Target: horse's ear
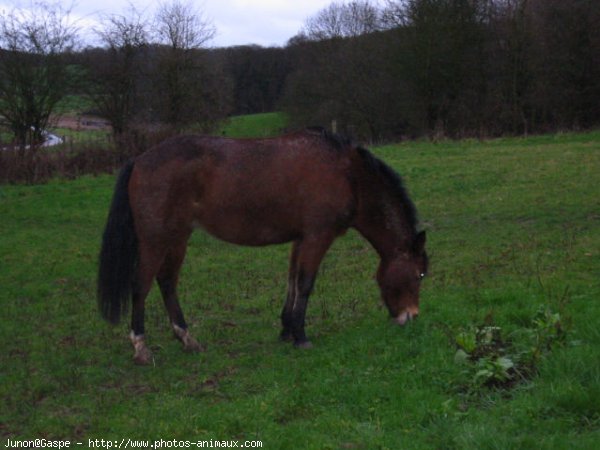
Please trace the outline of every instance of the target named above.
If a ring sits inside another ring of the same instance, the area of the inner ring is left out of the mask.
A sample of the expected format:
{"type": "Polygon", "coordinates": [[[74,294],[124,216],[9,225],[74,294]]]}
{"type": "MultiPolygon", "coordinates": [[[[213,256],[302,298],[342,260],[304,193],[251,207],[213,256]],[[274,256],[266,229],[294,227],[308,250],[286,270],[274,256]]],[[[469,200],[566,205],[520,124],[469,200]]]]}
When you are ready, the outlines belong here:
{"type": "Polygon", "coordinates": [[[426,237],[426,232],[424,231],[420,231],[422,232],[418,233],[413,244],[413,250],[415,254],[419,255],[423,253],[425,249],[426,237]]]}

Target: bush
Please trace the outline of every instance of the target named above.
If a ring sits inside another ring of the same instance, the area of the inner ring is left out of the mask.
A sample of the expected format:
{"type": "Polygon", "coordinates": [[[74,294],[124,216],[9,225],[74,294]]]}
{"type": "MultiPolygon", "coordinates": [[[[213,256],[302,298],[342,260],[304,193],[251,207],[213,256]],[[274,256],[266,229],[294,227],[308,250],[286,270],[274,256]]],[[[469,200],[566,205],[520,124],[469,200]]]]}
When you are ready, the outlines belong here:
{"type": "Polygon", "coordinates": [[[559,313],[555,313],[547,308],[541,308],[533,318],[529,326],[518,329],[506,336],[502,328],[491,323],[460,331],[454,338],[457,349],[454,359],[456,363],[464,366],[465,386],[469,392],[475,392],[486,387],[509,388],[534,376],[537,372],[537,368],[541,360],[556,344],[564,342],[566,335],[564,324],[559,313]]]}
{"type": "Polygon", "coordinates": [[[171,135],[172,131],[165,129],[140,129],[118,137],[111,142],[103,142],[99,141],[84,143],[71,142],[52,148],[6,149],[0,150],[0,184],[32,184],[43,183],[52,178],[58,177],[71,179],[88,174],[97,175],[103,173],[111,173],[123,165],[125,161],[143,152],[148,148],[171,135]]]}

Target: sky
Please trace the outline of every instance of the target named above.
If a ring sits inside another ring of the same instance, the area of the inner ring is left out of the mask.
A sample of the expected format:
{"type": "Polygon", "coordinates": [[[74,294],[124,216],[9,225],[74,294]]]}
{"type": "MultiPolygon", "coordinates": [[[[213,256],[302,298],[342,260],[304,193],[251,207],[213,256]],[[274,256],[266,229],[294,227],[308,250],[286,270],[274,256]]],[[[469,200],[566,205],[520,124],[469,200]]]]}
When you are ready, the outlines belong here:
{"type": "MultiPolygon", "coordinates": [[[[256,44],[263,46],[284,46],[288,40],[299,32],[307,18],[329,5],[334,0],[182,0],[191,2],[193,6],[204,12],[205,17],[211,20],[217,31],[215,38],[208,44],[213,47],[224,47],[238,45],[256,44]]],[[[74,0],[58,0],[67,9],[72,3],[72,17],[78,19],[78,24],[83,30],[91,28],[100,15],[123,14],[131,3],[139,10],[152,14],[160,0],[143,1],[139,0],[74,0]]],[[[30,0],[0,0],[0,11],[10,9],[13,5],[21,6],[30,4],[30,0]]]]}

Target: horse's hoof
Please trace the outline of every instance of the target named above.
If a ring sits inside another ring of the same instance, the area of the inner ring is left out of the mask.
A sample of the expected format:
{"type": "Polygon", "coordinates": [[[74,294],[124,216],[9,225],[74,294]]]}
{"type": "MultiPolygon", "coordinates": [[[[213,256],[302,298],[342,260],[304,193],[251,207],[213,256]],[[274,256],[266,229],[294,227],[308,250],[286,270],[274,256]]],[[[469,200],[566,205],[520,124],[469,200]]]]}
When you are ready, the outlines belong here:
{"type": "Polygon", "coordinates": [[[144,335],[135,335],[132,330],[129,337],[134,347],[134,360],[135,364],[140,365],[149,365],[153,360],[152,353],[150,349],[145,345],[144,335]]]}
{"type": "Polygon", "coordinates": [[[280,341],[285,342],[293,342],[294,340],[293,336],[291,331],[285,330],[283,330],[280,335],[280,341]]]}
{"type": "Polygon", "coordinates": [[[173,323],[173,328],[175,336],[183,345],[184,351],[193,353],[200,352],[204,351],[204,349],[191,335],[187,329],[184,329],[174,324],[173,323]]]}
{"type": "Polygon", "coordinates": [[[183,343],[183,347],[184,351],[192,353],[197,353],[202,352],[205,350],[203,346],[199,343],[192,337],[188,334],[182,341],[183,343]]]}
{"type": "Polygon", "coordinates": [[[310,349],[313,347],[312,343],[308,340],[304,341],[298,342],[293,343],[295,348],[304,349],[310,349]]]}
{"type": "Polygon", "coordinates": [[[137,365],[149,365],[151,364],[153,360],[152,353],[146,346],[142,347],[138,350],[136,350],[134,357],[134,363],[137,365]]]}

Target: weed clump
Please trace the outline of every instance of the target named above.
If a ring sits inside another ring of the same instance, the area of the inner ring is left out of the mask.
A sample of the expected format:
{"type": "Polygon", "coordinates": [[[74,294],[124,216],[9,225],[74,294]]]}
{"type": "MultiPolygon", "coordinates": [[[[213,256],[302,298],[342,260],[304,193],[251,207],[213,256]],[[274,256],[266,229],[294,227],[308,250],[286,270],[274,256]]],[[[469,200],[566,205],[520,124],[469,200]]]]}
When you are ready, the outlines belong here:
{"type": "Polygon", "coordinates": [[[564,343],[566,338],[566,331],[560,314],[553,312],[548,308],[544,307],[536,313],[529,326],[520,328],[508,334],[504,332],[502,328],[494,324],[491,316],[487,318],[485,324],[462,330],[454,336],[454,343],[457,349],[454,358],[455,362],[464,367],[462,386],[471,392],[487,388],[509,389],[517,384],[530,379],[536,374],[540,362],[555,345],[564,343]]]}

